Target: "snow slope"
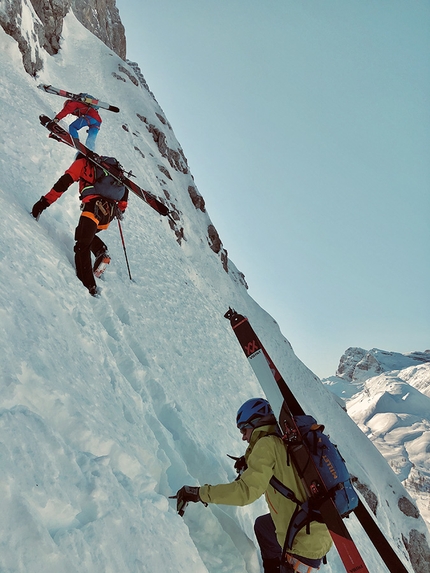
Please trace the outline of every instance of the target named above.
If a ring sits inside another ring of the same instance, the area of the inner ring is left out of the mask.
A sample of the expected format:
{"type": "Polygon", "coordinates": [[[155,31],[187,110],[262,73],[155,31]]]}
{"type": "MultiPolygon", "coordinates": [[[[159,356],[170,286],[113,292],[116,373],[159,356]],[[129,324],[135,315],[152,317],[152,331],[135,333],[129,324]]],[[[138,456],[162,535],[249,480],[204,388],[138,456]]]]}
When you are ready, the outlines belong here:
{"type": "MultiPolygon", "coordinates": [[[[184,484],[230,482],[236,475],[226,454],[242,455],[244,448],[234,424],[236,410],[244,400],[262,393],[223,315],[230,305],[247,316],[307,411],[324,423],[347,459],[350,470],[377,493],[379,504],[378,518],[407,561],[401,536],[408,538],[411,529],[430,539],[423,520],[402,514],[397,503],[406,493],[387,463],[306,367],[298,360],[276,324],[247,293],[231,261],[228,275],[206,239],[209,216],[194,207],[187,189],[195,183],[190,175],[174,170],[158,148],[142,117],[165,133],[169,148],[181,150],[152,93],[130,80],[136,73],[69,15],[65,20],[62,49],[56,57],[46,57],[44,70],[36,80],[25,74],[16,43],[0,29],[2,81],[0,88],[1,116],[0,144],[1,182],[0,266],[2,279],[0,295],[0,342],[2,353],[0,372],[0,456],[2,520],[0,539],[0,571],[10,573],[112,573],[123,572],[256,573],[261,570],[253,532],[254,517],[266,511],[264,500],[244,508],[192,505],[182,520],[168,497],[184,484]],[[76,277],[73,264],[73,234],[80,212],[75,185],[36,222],[28,215],[34,202],[47,191],[73,160],[73,151],[47,137],[47,131],[38,124],[38,114],[54,115],[64,101],[35,88],[40,81],[75,91],[87,91],[121,108],[121,114],[104,113],[97,151],[116,156],[126,168],[133,169],[137,183],[175,204],[185,236],[180,245],[168,222],[133,195],[123,225],[133,280],[129,280],[116,223],[103,235],[112,256],[99,299],[91,298],[76,277]]],[[[350,528],[372,572],[387,571],[354,518],[349,519],[350,528]]],[[[340,573],[344,570],[334,550],[330,552],[326,573],[340,573]]]]}

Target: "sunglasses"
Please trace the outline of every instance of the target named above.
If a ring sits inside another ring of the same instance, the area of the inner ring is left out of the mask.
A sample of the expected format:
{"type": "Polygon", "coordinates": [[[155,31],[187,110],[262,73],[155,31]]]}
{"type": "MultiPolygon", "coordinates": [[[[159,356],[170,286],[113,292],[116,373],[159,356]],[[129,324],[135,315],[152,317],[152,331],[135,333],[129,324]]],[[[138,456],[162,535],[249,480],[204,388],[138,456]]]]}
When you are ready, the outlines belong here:
{"type": "Polygon", "coordinates": [[[246,433],[248,429],[252,428],[252,426],[248,424],[249,425],[245,425],[239,428],[240,431],[242,435],[246,435],[244,434],[246,433]]]}

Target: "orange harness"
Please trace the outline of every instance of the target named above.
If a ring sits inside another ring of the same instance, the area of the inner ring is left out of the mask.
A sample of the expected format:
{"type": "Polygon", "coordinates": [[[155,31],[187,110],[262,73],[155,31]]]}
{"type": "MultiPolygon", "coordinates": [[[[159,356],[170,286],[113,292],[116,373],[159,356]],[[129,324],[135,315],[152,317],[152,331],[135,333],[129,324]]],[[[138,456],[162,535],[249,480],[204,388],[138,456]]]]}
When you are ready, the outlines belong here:
{"type": "Polygon", "coordinates": [[[291,556],[292,555],[287,554],[286,557],[286,561],[290,564],[294,571],[294,572],[301,573],[311,573],[315,572],[319,570],[319,568],[314,568],[300,561],[296,558],[291,556]]]}

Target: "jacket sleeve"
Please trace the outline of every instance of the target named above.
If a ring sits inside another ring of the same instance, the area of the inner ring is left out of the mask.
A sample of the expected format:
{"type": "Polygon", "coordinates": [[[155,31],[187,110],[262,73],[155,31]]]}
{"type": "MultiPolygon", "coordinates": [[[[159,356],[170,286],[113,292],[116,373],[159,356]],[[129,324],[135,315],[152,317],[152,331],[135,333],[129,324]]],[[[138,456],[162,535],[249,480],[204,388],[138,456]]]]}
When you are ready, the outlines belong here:
{"type": "Polygon", "coordinates": [[[78,102],[76,102],[72,100],[68,100],[64,105],[62,110],[56,114],[55,119],[61,120],[62,119],[68,115],[72,114],[75,109],[76,109],[77,105],[78,102]]]}
{"type": "Polygon", "coordinates": [[[53,203],[76,181],[80,178],[84,165],[86,161],[83,157],[82,159],[75,160],[68,170],[58,180],[54,185],[52,189],[45,195],[45,198],[50,206],[53,203]]]}
{"type": "Polygon", "coordinates": [[[260,439],[255,445],[247,460],[248,466],[239,479],[229,484],[211,485],[207,484],[199,488],[199,495],[203,502],[210,503],[241,506],[252,503],[260,497],[266,491],[273,473],[275,462],[275,458],[274,445],[272,440],[264,439],[260,439]]]}

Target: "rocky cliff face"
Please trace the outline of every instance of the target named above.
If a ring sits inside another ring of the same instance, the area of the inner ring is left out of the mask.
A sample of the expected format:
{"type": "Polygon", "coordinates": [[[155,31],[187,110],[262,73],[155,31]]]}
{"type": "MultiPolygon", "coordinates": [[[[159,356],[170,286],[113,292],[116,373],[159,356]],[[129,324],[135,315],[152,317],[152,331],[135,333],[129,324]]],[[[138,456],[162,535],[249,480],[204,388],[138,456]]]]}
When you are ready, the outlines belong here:
{"type": "Polygon", "coordinates": [[[23,57],[24,69],[34,77],[43,66],[42,49],[51,55],[56,54],[60,48],[60,39],[64,17],[71,8],[82,24],[124,60],[126,55],[126,45],[125,32],[114,0],[3,0],[0,4],[0,24],[6,32],[17,41],[23,57]]]}
{"type": "Polygon", "coordinates": [[[116,6],[115,0],[72,0],[72,9],[77,18],[84,26],[109,47],[118,55],[125,60],[126,56],[126,40],[124,27],[120,18],[119,12],[116,6]]]}
{"type": "Polygon", "coordinates": [[[430,351],[420,352],[413,352],[404,354],[376,349],[367,350],[356,347],[350,347],[345,352],[341,358],[336,375],[337,376],[349,382],[363,382],[373,376],[376,376],[384,372],[394,371],[430,362],[430,351]]]}

